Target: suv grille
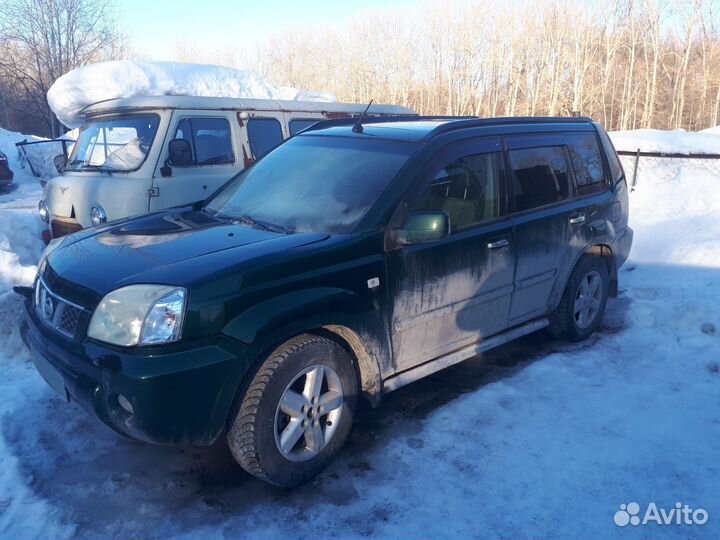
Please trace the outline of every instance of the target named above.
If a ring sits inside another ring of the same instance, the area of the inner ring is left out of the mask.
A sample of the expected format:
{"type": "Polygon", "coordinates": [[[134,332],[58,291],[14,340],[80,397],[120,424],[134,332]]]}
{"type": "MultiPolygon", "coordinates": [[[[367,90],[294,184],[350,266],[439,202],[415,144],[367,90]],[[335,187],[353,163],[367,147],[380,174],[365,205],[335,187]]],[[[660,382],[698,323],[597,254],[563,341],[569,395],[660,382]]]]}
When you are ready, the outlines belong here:
{"type": "Polygon", "coordinates": [[[39,319],[48,326],[69,338],[74,339],[76,334],[83,308],[59,296],[50,290],[45,283],[42,278],[38,276],[35,286],[34,297],[34,306],[39,319]]]}

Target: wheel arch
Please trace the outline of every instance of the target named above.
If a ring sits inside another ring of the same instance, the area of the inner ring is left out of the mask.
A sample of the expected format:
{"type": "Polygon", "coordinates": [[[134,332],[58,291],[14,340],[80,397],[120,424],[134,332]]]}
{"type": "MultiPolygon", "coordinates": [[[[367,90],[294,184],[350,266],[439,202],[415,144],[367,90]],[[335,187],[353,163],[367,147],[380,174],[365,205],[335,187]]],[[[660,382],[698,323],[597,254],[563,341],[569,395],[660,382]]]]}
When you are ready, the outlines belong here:
{"type": "Polygon", "coordinates": [[[322,335],[336,342],[348,352],[352,358],[360,386],[359,393],[374,405],[378,404],[382,391],[382,373],[389,368],[390,348],[387,327],[371,299],[348,290],[330,287],[319,287],[297,290],[276,296],[253,306],[236,315],[225,327],[223,333],[253,347],[256,351],[238,389],[240,394],[266,357],[284,343],[301,334],[311,334],[322,335]]]}
{"type": "Polygon", "coordinates": [[[556,282],[555,286],[551,294],[548,306],[548,312],[555,310],[559,304],[563,293],[571,276],[572,272],[576,267],[581,258],[585,255],[591,255],[599,257],[605,264],[607,268],[610,281],[608,296],[613,298],[617,296],[618,286],[617,267],[612,249],[610,245],[602,243],[588,245],[580,251],[570,263],[569,270],[565,272],[564,280],[556,282]]]}
{"type": "MultiPolygon", "coordinates": [[[[614,254],[611,246],[604,244],[595,244],[586,248],[579,256],[586,254],[600,257],[606,265],[608,271],[608,275],[610,279],[610,287],[608,292],[608,296],[613,298],[617,297],[618,289],[617,267],[614,254]]],[[[575,261],[576,265],[579,258],[575,261]]]]}

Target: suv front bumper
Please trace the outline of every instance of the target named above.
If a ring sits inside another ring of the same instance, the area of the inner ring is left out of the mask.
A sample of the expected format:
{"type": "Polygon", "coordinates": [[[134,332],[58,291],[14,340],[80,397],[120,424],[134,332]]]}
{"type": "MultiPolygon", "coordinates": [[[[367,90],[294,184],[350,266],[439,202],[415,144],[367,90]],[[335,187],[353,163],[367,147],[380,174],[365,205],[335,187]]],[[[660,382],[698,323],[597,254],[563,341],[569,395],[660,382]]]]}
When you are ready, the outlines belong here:
{"type": "Polygon", "coordinates": [[[210,445],[224,432],[230,410],[238,388],[252,357],[253,348],[223,336],[197,343],[123,350],[89,341],[75,343],[61,337],[38,320],[31,302],[26,299],[21,333],[39,373],[65,400],[74,402],[117,432],[134,439],[157,444],[181,444],[210,445]],[[132,405],[132,414],[120,405],[120,395],[132,405]]]}

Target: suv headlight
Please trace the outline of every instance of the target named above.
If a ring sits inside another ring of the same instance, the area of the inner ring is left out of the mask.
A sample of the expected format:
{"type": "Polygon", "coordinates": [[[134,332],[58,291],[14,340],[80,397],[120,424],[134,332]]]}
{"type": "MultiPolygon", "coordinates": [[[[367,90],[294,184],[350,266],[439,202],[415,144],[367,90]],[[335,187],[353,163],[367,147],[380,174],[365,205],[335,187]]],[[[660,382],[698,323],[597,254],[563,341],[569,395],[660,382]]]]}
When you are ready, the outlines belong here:
{"type": "Polygon", "coordinates": [[[88,331],[88,337],[112,344],[124,346],[149,345],[174,342],[180,339],[185,310],[186,290],[180,287],[156,285],[130,285],[108,293],[99,304],[93,313],[88,331]]]}
{"type": "Polygon", "coordinates": [[[49,215],[50,215],[48,206],[45,200],[40,200],[38,204],[38,211],[41,218],[45,223],[49,223],[49,215]]]}
{"type": "Polygon", "coordinates": [[[93,226],[97,226],[107,221],[107,217],[105,212],[102,206],[98,205],[91,208],[90,215],[91,222],[93,226]]]}

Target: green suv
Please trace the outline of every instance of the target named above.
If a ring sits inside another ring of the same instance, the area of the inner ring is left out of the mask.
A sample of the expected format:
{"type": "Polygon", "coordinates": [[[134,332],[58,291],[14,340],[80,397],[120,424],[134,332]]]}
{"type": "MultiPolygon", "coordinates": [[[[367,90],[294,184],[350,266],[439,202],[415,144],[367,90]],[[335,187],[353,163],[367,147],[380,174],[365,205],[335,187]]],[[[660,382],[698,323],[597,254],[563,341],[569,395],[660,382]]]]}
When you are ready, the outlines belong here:
{"type": "Polygon", "coordinates": [[[287,141],[204,201],[189,206],[113,222],[54,241],[43,256],[33,288],[17,288],[27,299],[22,332],[39,372],[62,397],[76,402],[120,434],[151,443],[208,445],[224,435],[235,458],[249,473],[277,485],[294,486],[320,472],[340,449],[350,433],[358,396],[376,404],[385,393],[525,334],[545,328],[554,335],[577,342],[588,337],[599,324],[608,298],[617,294],[617,271],[628,256],[633,234],[628,225],[628,191],[621,166],[604,129],[587,118],[531,118],[469,119],[408,117],[399,119],[339,120],[316,124],[287,141]]]}

